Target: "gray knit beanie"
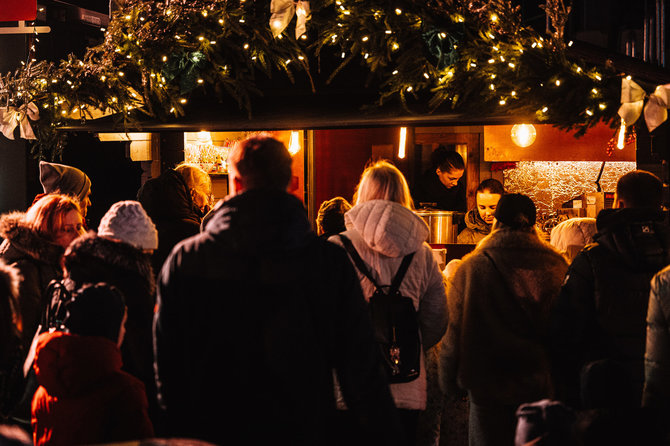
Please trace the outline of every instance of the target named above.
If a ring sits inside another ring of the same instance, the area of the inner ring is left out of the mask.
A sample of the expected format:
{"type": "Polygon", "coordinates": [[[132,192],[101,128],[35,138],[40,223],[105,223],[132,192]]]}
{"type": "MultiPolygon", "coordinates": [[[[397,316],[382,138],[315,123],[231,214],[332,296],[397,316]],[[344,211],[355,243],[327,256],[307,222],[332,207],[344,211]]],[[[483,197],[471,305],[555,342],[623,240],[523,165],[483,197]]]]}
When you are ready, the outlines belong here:
{"type": "Polygon", "coordinates": [[[140,249],[155,250],[158,246],[158,234],[155,225],[145,211],[140,203],[136,201],[128,200],[115,203],[111,207],[101,219],[98,229],[98,235],[102,237],[106,237],[119,240],[140,249]]]}
{"type": "Polygon", "coordinates": [[[58,193],[75,196],[82,202],[90,192],[91,182],[88,176],[83,172],[75,167],[59,164],[40,161],[39,165],[40,177],[40,181],[46,194],[53,193],[58,193]]]}

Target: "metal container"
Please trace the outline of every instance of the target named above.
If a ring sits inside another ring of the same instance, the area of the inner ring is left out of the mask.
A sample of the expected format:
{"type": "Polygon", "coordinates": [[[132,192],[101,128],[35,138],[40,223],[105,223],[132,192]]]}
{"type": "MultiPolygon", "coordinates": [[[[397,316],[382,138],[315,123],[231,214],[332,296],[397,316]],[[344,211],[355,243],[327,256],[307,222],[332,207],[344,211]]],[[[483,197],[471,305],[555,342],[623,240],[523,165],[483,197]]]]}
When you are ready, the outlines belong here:
{"type": "Polygon", "coordinates": [[[464,214],[456,211],[446,211],[430,209],[420,209],[415,211],[429,226],[430,232],[427,242],[430,244],[449,244],[456,243],[458,228],[458,220],[464,214]]]}

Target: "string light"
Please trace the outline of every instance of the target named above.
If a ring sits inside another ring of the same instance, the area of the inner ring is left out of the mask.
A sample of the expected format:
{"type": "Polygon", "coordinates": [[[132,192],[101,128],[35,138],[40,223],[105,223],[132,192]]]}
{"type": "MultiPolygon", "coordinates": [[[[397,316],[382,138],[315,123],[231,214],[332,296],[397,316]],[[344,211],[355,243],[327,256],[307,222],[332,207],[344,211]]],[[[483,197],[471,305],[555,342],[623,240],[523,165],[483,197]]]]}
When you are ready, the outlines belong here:
{"type": "Polygon", "coordinates": [[[406,155],[406,144],[407,128],[405,127],[401,127],[400,130],[399,135],[399,139],[398,158],[400,159],[404,159],[406,155]]]}
{"type": "Polygon", "coordinates": [[[625,140],[626,126],[625,122],[623,118],[621,118],[621,123],[618,136],[617,148],[622,151],[625,145],[625,140]]]}

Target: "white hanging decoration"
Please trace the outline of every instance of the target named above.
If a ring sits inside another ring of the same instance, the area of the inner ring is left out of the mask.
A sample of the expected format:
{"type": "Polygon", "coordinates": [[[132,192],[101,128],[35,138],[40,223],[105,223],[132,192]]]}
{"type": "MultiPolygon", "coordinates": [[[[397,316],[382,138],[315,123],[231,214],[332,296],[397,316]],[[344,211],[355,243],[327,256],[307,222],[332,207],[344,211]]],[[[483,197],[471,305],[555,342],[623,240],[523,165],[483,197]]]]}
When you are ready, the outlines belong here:
{"type": "Polygon", "coordinates": [[[654,92],[650,96],[644,109],[644,114],[648,129],[651,132],[667,120],[667,110],[670,105],[670,84],[659,86],[657,86],[654,92]]]}
{"type": "Polygon", "coordinates": [[[619,116],[629,125],[634,124],[642,113],[643,106],[646,93],[638,84],[628,77],[622,78],[621,106],[618,111],[619,116]]]}
{"type": "Polygon", "coordinates": [[[298,1],[296,8],[296,15],[297,19],[295,33],[296,40],[306,33],[306,23],[311,17],[310,5],[308,1],[298,1]]]}
{"type": "Polygon", "coordinates": [[[306,32],[306,22],[311,18],[310,5],[308,1],[301,1],[295,2],[292,0],[271,0],[271,7],[270,27],[274,37],[278,37],[288,26],[294,15],[297,16],[295,34],[296,40],[306,32]]]}
{"type": "Polygon", "coordinates": [[[0,108],[0,132],[9,139],[14,140],[13,133],[17,126],[20,126],[20,134],[21,138],[29,140],[37,139],[30,124],[30,120],[35,121],[39,119],[39,109],[33,102],[17,107],[9,106],[5,108],[0,108]]]}

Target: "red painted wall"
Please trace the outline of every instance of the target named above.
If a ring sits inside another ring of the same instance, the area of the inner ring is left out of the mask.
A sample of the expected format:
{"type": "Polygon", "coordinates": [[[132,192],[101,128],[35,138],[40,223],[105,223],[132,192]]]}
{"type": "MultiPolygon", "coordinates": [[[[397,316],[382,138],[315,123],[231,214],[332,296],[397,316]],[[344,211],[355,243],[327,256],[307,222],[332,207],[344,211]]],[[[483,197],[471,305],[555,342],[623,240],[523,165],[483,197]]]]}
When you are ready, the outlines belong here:
{"type": "Polygon", "coordinates": [[[351,203],[355,188],[367,163],[371,158],[373,145],[393,144],[397,145],[397,128],[375,128],[371,129],[314,130],[315,196],[316,212],[322,202],[337,196],[342,196],[351,203]]]}

